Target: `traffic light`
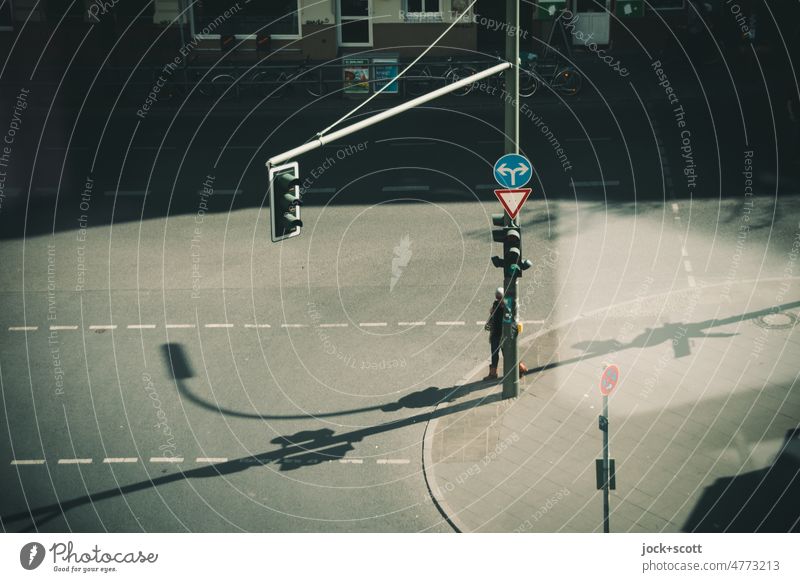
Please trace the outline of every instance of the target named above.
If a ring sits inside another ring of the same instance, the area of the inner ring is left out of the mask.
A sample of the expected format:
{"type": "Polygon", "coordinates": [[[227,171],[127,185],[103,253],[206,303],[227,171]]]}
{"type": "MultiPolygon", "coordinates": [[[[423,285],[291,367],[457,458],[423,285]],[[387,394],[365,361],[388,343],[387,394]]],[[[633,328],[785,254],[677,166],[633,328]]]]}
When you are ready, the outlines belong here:
{"type": "Polygon", "coordinates": [[[521,252],[521,236],[519,228],[515,226],[505,224],[505,215],[501,214],[493,214],[492,219],[493,225],[500,228],[493,229],[492,234],[494,242],[503,242],[503,257],[494,256],[490,259],[495,267],[504,269],[504,275],[506,278],[517,277],[521,277],[523,271],[531,267],[531,261],[522,259],[521,252]]]}
{"type": "Polygon", "coordinates": [[[302,223],[300,219],[300,207],[302,203],[300,199],[300,190],[299,167],[297,161],[286,164],[269,168],[269,196],[271,220],[271,235],[273,243],[281,240],[299,235],[301,231],[302,223]]]}

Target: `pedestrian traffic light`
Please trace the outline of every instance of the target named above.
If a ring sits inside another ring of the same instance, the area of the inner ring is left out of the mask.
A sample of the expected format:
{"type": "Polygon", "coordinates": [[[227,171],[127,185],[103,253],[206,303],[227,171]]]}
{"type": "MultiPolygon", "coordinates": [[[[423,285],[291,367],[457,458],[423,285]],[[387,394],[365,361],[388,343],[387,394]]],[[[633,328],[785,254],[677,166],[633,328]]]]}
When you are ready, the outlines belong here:
{"type": "Polygon", "coordinates": [[[281,240],[299,235],[301,231],[302,223],[300,219],[300,208],[301,204],[300,191],[299,166],[297,162],[293,162],[286,164],[269,168],[269,197],[271,220],[271,236],[273,243],[281,240]]]}

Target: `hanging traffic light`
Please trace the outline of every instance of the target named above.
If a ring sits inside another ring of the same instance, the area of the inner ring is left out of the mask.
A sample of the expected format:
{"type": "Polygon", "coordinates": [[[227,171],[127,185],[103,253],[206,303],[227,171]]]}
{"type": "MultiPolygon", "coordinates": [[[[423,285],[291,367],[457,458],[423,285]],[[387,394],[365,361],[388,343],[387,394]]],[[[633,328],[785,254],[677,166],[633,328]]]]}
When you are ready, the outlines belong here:
{"type": "Polygon", "coordinates": [[[298,162],[293,162],[283,165],[269,168],[269,196],[271,220],[271,237],[273,242],[300,235],[302,224],[300,218],[300,207],[302,203],[300,199],[300,190],[299,167],[298,162]]]}

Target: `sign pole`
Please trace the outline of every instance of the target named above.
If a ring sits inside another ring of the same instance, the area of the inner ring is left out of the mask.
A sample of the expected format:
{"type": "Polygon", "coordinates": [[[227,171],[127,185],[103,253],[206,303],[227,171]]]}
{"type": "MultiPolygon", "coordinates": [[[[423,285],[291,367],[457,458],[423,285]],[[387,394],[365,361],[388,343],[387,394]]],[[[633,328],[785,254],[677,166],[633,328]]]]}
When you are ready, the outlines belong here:
{"type": "MultiPolygon", "coordinates": [[[[506,0],[506,18],[508,23],[514,26],[515,34],[506,36],[506,59],[512,66],[506,70],[506,88],[503,94],[505,105],[505,154],[519,154],[519,0],[506,0]]],[[[504,399],[517,397],[519,393],[519,370],[517,318],[517,277],[513,274],[504,278],[504,292],[505,314],[503,326],[503,386],[502,395],[504,399]]],[[[516,226],[515,220],[506,214],[505,223],[507,227],[516,226]]]]}
{"type": "Polygon", "coordinates": [[[610,533],[610,489],[615,487],[615,478],[613,466],[613,461],[609,457],[609,411],[608,398],[620,382],[620,371],[618,365],[612,364],[605,367],[600,380],[600,389],[602,396],[602,414],[599,418],[599,429],[603,432],[602,459],[596,460],[597,488],[603,490],[603,533],[610,533]]]}
{"type": "Polygon", "coordinates": [[[603,508],[604,512],[603,529],[604,533],[610,533],[610,493],[609,489],[610,485],[609,478],[610,474],[609,459],[609,427],[608,420],[609,416],[608,407],[608,396],[604,394],[602,397],[603,401],[603,416],[605,419],[603,434],[603,508]]]}

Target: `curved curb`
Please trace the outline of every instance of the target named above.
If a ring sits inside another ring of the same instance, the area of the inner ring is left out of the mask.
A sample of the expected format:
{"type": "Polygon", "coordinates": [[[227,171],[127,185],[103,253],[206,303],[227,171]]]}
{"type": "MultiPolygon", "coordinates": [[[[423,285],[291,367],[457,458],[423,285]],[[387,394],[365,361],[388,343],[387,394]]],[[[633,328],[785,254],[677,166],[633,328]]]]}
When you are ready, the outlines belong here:
{"type": "MultiPolygon", "coordinates": [[[[434,466],[432,455],[433,437],[439,418],[428,420],[424,433],[422,444],[422,460],[423,474],[427,488],[435,506],[450,526],[458,533],[467,533],[471,531],[451,508],[440,492],[433,470],[434,466]]],[[[640,298],[636,298],[585,312],[554,325],[544,327],[522,341],[521,345],[526,346],[541,336],[582,319],[622,306],[649,299],[673,295],[680,293],[691,292],[693,288],[688,287],[652,294],[640,298]]],[[[785,280],[780,276],[761,279],[740,280],[739,284],[754,284],[768,283],[785,280]]],[[[459,382],[458,386],[465,384],[485,367],[484,363],[475,368],[459,382]]],[[[700,286],[700,291],[726,285],[725,281],[700,286]]],[[[434,406],[434,412],[439,409],[441,403],[434,406]]],[[[800,280],[800,277],[789,277],[793,280],[800,280]]]]}

